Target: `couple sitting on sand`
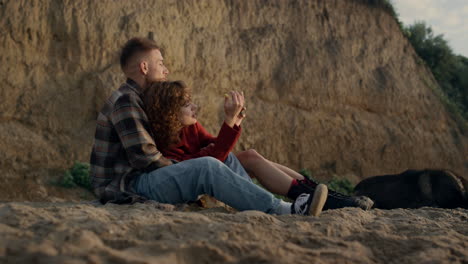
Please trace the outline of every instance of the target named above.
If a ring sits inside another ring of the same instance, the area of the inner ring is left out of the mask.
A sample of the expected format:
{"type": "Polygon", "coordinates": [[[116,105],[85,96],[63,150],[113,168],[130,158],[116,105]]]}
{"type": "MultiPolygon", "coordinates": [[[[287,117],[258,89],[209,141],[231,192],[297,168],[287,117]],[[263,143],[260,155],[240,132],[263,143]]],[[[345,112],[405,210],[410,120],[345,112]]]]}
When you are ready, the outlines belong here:
{"type": "Polygon", "coordinates": [[[165,81],[169,72],[163,63],[163,58],[159,48],[153,40],[142,38],[133,38],[126,43],[121,51],[120,64],[127,81],[109,97],[98,116],[95,140],[91,156],[91,178],[94,191],[101,202],[130,203],[149,199],[162,203],[176,204],[196,200],[200,194],[208,194],[238,210],[257,210],[272,214],[319,215],[322,210],[346,207],[359,207],[368,210],[372,205],[372,201],[366,197],[349,197],[327,190],[325,185],[319,184],[282,165],[269,161],[252,149],[235,154],[230,153],[241,133],[241,124],[244,118],[244,94],[233,91],[226,95],[224,104],[225,118],[217,137],[210,135],[196,120],[197,107],[191,100],[191,90],[181,81],[165,81]],[[273,193],[287,196],[295,202],[290,203],[274,197],[273,193]],[[263,189],[252,182],[251,177],[255,177],[267,190],[263,189]]]}

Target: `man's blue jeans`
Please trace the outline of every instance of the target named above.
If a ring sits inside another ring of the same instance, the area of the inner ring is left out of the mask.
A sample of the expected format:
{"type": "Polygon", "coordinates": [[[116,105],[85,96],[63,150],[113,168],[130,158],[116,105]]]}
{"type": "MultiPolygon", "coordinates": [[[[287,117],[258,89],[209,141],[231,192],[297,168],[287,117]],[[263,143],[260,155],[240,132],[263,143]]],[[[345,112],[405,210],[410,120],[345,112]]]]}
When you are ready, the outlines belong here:
{"type": "Polygon", "coordinates": [[[208,194],[230,206],[240,211],[247,210],[259,210],[267,213],[271,213],[279,206],[280,200],[276,198],[270,193],[262,188],[254,184],[236,157],[231,152],[224,163],[212,157],[205,157],[184,161],[158,169],[149,173],[145,173],[137,177],[134,187],[137,193],[150,199],[163,203],[177,204],[196,200],[200,194],[208,194]]]}

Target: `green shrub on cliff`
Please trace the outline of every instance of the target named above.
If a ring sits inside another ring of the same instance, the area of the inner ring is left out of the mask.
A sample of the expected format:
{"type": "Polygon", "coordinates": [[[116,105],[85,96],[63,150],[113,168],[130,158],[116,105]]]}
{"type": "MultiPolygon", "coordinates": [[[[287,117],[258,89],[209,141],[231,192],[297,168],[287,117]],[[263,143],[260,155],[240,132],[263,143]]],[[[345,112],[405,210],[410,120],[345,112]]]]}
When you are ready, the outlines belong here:
{"type": "Polygon", "coordinates": [[[434,35],[431,27],[427,26],[425,22],[418,22],[409,26],[405,26],[399,18],[399,14],[397,13],[391,0],[359,0],[371,6],[381,8],[391,14],[399,25],[402,32],[408,39],[419,56],[431,70],[440,87],[431,87],[435,92],[456,121],[463,132],[467,131],[468,109],[468,58],[459,55],[455,55],[448,43],[443,37],[443,35],[434,35]]]}
{"type": "Polygon", "coordinates": [[[333,179],[328,182],[327,185],[329,189],[346,195],[352,195],[353,193],[354,187],[352,183],[348,180],[343,178],[333,177],[333,179]]]}
{"type": "Polygon", "coordinates": [[[460,114],[465,120],[468,120],[468,58],[459,55],[455,55],[448,43],[443,37],[443,35],[434,35],[432,28],[424,22],[418,22],[405,28],[405,34],[419,56],[431,70],[443,93],[447,97],[448,101],[441,97],[441,99],[452,114],[460,114]]]}
{"type": "Polygon", "coordinates": [[[405,27],[399,18],[399,14],[396,11],[391,0],[359,0],[373,7],[382,8],[393,16],[398,24],[402,32],[408,39],[419,56],[430,69],[438,83],[439,87],[430,87],[436,94],[458,124],[463,133],[467,133],[468,107],[468,58],[459,55],[455,55],[448,43],[443,37],[443,35],[434,35],[432,28],[421,21],[405,27]]]}
{"type": "Polygon", "coordinates": [[[89,169],[90,165],[88,163],[76,162],[74,164],[69,170],[65,171],[65,172],[62,178],[59,183],[59,185],[63,187],[70,188],[78,186],[82,187],[86,189],[91,190],[91,184],[89,176],[89,169]]]}
{"type": "Polygon", "coordinates": [[[71,188],[76,187],[76,183],[74,182],[73,177],[69,170],[66,170],[62,178],[59,182],[59,185],[66,188],[71,188]]]}

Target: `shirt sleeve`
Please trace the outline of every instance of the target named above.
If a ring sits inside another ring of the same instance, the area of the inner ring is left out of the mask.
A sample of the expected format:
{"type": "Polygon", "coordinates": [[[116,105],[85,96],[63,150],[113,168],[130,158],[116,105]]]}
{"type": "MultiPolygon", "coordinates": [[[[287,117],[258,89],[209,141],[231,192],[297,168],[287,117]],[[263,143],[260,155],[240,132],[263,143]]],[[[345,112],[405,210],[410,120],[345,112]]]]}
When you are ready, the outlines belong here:
{"type": "Polygon", "coordinates": [[[206,146],[212,143],[215,143],[216,139],[216,137],[215,137],[208,132],[201,124],[197,122],[195,125],[198,133],[198,136],[200,143],[201,146],[206,146]]]}
{"type": "MultiPolygon", "coordinates": [[[[213,157],[223,162],[225,161],[227,157],[234,147],[241,133],[241,127],[236,125],[232,128],[225,123],[224,122],[216,138],[212,138],[213,140],[214,146],[210,146],[202,148],[199,152],[192,154],[183,156],[183,160],[185,160],[200,157],[209,156],[213,157]]],[[[207,133],[205,129],[200,125],[202,124],[197,123],[197,128],[199,132],[203,130],[207,133]]]]}
{"type": "Polygon", "coordinates": [[[156,145],[149,131],[149,126],[146,115],[141,105],[141,100],[134,95],[127,94],[118,99],[115,105],[114,111],[112,112],[110,117],[125,150],[130,164],[133,168],[145,171],[149,171],[172,164],[170,160],[163,157],[156,147],[156,145]]]}

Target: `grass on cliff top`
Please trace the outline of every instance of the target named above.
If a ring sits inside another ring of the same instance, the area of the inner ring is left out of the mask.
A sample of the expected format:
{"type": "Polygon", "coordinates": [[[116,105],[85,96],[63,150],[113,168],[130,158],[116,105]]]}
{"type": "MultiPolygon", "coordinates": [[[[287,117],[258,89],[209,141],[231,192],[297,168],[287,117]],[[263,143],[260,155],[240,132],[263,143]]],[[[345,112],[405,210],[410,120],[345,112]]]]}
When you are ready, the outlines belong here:
{"type": "Polygon", "coordinates": [[[388,13],[395,19],[399,26],[401,30],[405,35],[406,30],[403,23],[399,18],[399,14],[397,13],[395,8],[391,0],[355,0],[373,7],[380,8],[387,12],[388,13]]]}
{"type": "Polygon", "coordinates": [[[356,0],[373,7],[376,7],[381,8],[386,11],[390,13],[392,16],[397,17],[398,17],[398,15],[393,5],[390,0],[356,0]]]}

